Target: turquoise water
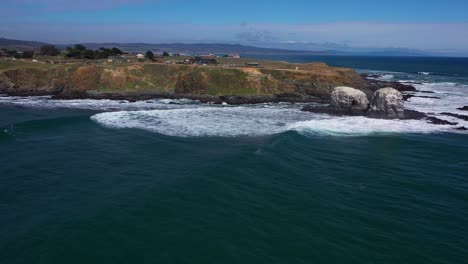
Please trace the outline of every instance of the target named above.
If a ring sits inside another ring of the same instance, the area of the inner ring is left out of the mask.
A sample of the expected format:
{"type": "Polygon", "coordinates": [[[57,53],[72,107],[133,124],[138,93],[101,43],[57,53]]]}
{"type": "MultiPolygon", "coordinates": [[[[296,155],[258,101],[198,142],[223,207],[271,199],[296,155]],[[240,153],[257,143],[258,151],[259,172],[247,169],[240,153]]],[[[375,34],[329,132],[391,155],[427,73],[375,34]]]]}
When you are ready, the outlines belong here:
{"type": "MultiPolygon", "coordinates": [[[[332,118],[301,113],[296,105],[270,105],[235,107],[206,106],[190,102],[157,101],[136,103],[82,100],[56,102],[45,98],[2,98],[0,106],[0,263],[317,263],[465,263],[468,256],[468,136],[449,127],[430,125],[423,122],[380,122],[363,119],[332,118]]],[[[447,96],[439,102],[421,99],[408,103],[411,108],[436,110],[448,108],[446,101],[464,103],[465,86],[442,83],[428,83],[420,86],[447,96]]]]}

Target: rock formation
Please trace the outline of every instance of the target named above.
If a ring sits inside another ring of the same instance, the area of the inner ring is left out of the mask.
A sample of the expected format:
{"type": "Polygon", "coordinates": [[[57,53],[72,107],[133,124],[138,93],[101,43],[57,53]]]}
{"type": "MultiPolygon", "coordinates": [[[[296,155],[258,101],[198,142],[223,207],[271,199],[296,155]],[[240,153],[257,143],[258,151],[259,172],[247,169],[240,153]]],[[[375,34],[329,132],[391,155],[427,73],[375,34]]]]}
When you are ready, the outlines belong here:
{"type": "Polygon", "coordinates": [[[364,116],[372,118],[393,119],[418,119],[425,118],[426,114],[415,111],[404,109],[404,102],[402,94],[397,90],[393,88],[383,88],[376,91],[372,97],[372,105],[370,105],[365,93],[359,90],[349,87],[336,87],[331,95],[331,103],[329,106],[311,105],[306,106],[301,110],[311,112],[342,116],[364,116]]]}
{"type": "Polygon", "coordinates": [[[365,93],[352,87],[341,86],[335,88],[331,94],[331,105],[335,108],[349,111],[353,113],[360,113],[367,110],[369,107],[369,102],[365,93]]]}
{"type": "Polygon", "coordinates": [[[372,105],[369,114],[371,117],[386,118],[392,119],[399,118],[404,118],[404,102],[402,94],[394,88],[386,87],[388,88],[383,88],[376,91],[373,96],[372,101],[372,105]]]}

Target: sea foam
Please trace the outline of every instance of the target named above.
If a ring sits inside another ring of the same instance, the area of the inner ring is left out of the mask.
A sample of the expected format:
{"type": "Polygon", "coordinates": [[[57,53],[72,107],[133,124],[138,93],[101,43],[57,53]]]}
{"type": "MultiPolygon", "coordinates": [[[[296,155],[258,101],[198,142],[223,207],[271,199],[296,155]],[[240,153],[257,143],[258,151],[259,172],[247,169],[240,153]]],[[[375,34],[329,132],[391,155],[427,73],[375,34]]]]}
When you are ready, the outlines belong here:
{"type": "Polygon", "coordinates": [[[431,133],[454,132],[453,126],[445,125],[436,125],[430,124],[423,120],[388,120],[372,119],[364,117],[334,117],[326,115],[303,112],[298,109],[269,107],[270,108],[231,107],[227,108],[213,107],[201,107],[196,109],[133,111],[111,112],[94,115],[92,120],[107,127],[114,128],[138,128],[170,136],[187,137],[215,136],[220,137],[251,136],[261,136],[282,133],[288,131],[295,131],[304,135],[356,136],[389,133],[431,133]]]}

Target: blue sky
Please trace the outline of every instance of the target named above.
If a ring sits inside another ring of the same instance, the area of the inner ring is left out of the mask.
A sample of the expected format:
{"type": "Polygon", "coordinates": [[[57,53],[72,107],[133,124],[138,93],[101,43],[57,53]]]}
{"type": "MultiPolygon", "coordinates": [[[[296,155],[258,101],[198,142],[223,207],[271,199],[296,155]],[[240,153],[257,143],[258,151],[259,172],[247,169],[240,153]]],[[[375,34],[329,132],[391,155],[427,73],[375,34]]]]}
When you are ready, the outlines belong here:
{"type": "Polygon", "coordinates": [[[0,37],[45,41],[55,43],[94,42],[148,42],[152,43],[169,42],[212,42],[235,43],[273,47],[311,49],[338,49],[345,50],[403,48],[424,50],[437,53],[468,54],[468,1],[456,0],[437,1],[405,0],[378,0],[343,1],[335,0],[321,1],[289,0],[268,1],[242,0],[235,1],[221,0],[155,0],[151,1],[143,0],[3,0],[0,12],[2,19],[0,26],[0,37]]]}

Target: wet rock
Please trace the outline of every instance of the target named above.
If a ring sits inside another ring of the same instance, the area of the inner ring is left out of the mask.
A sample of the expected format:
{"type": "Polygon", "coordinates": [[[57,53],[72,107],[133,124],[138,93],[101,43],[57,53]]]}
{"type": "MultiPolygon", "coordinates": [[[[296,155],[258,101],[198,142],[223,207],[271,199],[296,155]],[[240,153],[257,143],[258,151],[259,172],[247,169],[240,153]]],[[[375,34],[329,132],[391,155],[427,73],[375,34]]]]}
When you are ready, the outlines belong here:
{"type": "Polygon", "coordinates": [[[318,114],[327,114],[335,116],[365,116],[365,112],[361,111],[353,111],[349,109],[342,109],[334,107],[330,105],[326,106],[320,105],[308,105],[304,107],[303,106],[302,111],[310,112],[318,114]]]}
{"type": "Polygon", "coordinates": [[[427,117],[428,116],[424,113],[413,110],[404,109],[404,118],[402,119],[410,119],[419,120],[427,117]]]}
{"type": "Polygon", "coordinates": [[[421,84],[419,83],[408,83],[410,82],[404,83],[388,81],[382,81],[370,80],[367,78],[375,78],[382,77],[382,75],[372,75],[362,74],[361,76],[366,79],[367,83],[365,88],[366,88],[372,91],[376,91],[379,89],[387,87],[391,87],[401,92],[415,92],[418,90],[413,86],[409,84],[421,84]]]}
{"type": "Polygon", "coordinates": [[[335,88],[331,94],[331,106],[338,111],[343,111],[348,112],[354,114],[361,114],[368,110],[369,106],[369,101],[365,93],[352,87],[341,86],[335,88]]]}
{"type": "Polygon", "coordinates": [[[382,88],[375,92],[373,96],[371,109],[369,112],[370,117],[388,118],[392,119],[397,118],[404,118],[404,102],[402,94],[394,88],[386,87],[388,88],[382,88]]]}
{"type": "Polygon", "coordinates": [[[459,124],[455,122],[451,122],[434,117],[427,117],[427,121],[432,124],[441,125],[457,125],[459,124]]]}
{"type": "Polygon", "coordinates": [[[405,93],[404,95],[403,93],[403,97],[404,101],[408,101],[409,99],[415,97],[413,98],[418,98],[435,99],[441,99],[440,97],[430,96],[417,96],[419,95],[405,93]]]}
{"type": "Polygon", "coordinates": [[[468,131],[468,128],[467,128],[463,126],[464,127],[457,127],[456,130],[463,131],[468,131]]]}
{"type": "Polygon", "coordinates": [[[468,116],[464,115],[457,114],[453,113],[449,113],[445,112],[440,114],[442,115],[449,116],[464,120],[464,121],[468,121],[468,116]]]}
{"type": "Polygon", "coordinates": [[[458,108],[458,110],[468,111],[468,106],[463,106],[465,107],[458,108]]]}
{"type": "Polygon", "coordinates": [[[415,97],[421,98],[434,99],[442,99],[440,97],[430,96],[412,96],[415,97]]]}
{"type": "Polygon", "coordinates": [[[408,94],[404,93],[406,94],[402,94],[404,102],[405,101],[407,101],[411,98],[416,96],[413,94],[408,94]]]}

